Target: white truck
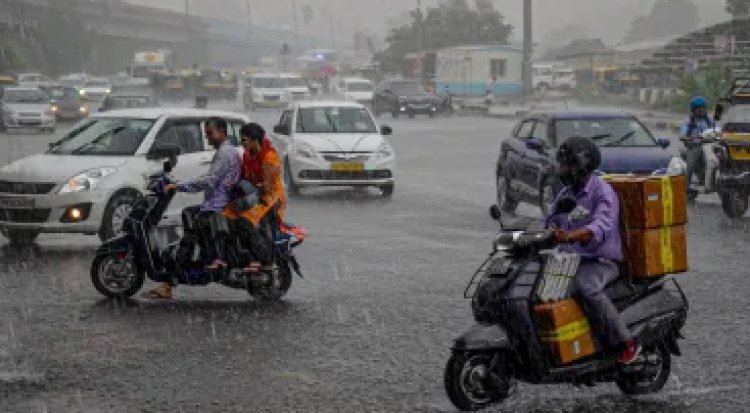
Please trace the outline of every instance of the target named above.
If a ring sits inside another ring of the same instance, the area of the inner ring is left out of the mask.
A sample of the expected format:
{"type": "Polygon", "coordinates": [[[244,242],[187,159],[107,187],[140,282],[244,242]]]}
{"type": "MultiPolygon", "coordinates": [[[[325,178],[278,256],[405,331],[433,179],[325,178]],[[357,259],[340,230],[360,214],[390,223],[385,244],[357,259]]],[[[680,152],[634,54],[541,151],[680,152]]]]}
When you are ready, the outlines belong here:
{"type": "Polygon", "coordinates": [[[575,88],[577,84],[574,70],[563,63],[551,62],[541,62],[532,64],[533,74],[533,82],[534,90],[538,92],[543,93],[549,90],[556,90],[567,91],[575,88]]]}
{"type": "Polygon", "coordinates": [[[129,68],[129,75],[135,80],[148,84],[149,80],[154,72],[172,71],[174,67],[174,61],[173,52],[168,49],[159,49],[154,51],[142,51],[136,52],[133,60],[129,68]]]}

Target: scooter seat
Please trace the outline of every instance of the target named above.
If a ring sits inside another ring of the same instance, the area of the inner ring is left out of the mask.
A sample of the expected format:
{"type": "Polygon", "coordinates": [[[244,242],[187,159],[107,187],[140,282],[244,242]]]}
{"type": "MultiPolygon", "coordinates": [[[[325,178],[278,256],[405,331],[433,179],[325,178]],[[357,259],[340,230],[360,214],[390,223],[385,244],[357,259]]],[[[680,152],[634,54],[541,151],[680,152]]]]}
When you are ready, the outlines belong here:
{"type": "Polygon", "coordinates": [[[619,278],[606,286],[605,290],[605,294],[614,302],[622,301],[630,298],[644,294],[658,279],[649,279],[633,281],[626,277],[619,277],[619,278]]]}

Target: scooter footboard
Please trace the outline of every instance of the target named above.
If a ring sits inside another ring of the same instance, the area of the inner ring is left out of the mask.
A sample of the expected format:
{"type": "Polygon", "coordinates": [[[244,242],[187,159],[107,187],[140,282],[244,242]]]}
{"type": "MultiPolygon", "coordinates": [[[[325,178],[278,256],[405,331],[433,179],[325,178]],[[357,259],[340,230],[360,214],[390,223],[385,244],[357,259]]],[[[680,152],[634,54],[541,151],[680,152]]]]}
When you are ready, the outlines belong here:
{"type": "Polygon", "coordinates": [[[510,348],[510,344],[507,333],[503,328],[498,325],[492,324],[476,324],[461,336],[455,340],[453,350],[470,351],[497,350],[496,349],[510,348]]]}

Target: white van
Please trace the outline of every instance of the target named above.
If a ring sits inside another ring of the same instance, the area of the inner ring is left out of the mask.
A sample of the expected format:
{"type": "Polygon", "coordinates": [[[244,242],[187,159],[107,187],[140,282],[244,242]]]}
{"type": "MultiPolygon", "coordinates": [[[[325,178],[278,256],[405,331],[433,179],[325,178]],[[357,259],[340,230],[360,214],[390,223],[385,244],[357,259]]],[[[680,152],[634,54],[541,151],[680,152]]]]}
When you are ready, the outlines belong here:
{"type": "Polygon", "coordinates": [[[372,103],[374,96],[374,89],[372,81],[362,78],[351,77],[347,78],[342,78],[337,86],[339,92],[345,97],[350,100],[353,100],[366,105],[370,105],[372,103]]]}

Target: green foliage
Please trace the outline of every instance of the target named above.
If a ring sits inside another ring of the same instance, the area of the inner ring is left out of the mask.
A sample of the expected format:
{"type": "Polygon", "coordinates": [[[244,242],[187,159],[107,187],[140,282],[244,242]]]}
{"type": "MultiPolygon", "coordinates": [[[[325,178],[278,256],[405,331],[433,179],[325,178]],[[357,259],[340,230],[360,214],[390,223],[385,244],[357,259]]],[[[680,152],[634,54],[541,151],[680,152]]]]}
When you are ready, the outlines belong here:
{"type": "Polygon", "coordinates": [[[427,8],[425,13],[416,9],[410,12],[411,22],[401,27],[393,29],[386,38],[387,47],[375,54],[374,60],[380,64],[382,69],[387,72],[394,72],[398,71],[406,54],[422,50],[463,45],[482,44],[507,44],[513,26],[504,23],[504,18],[500,12],[494,8],[491,0],[473,0],[473,8],[467,0],[446,0],[436,7],[427,8]]]}
{"type": "Polygon", "coordinates": [[[702,96],[708,99],[710,105],[714,105],[728,91],[731,86],[732,78],[732,73],[731,68],[723,64],[717,63],[712,63],[703,67],[697,73],[684,75],[680,83],[680,88],[684,93],[675,97],[673,104],[676,109],[684,108],[685,112],[689,106],[689,101],[695,96],[702,96]]]}
{"type": "Polygon", "coordinates": [[[700,12],[698,6],[691,0],[658,0],[654,5],[650,14],[645,16],[639,16],[634,19],[628,32],[625,38],[625,42],[638,42],[643,40],[660,38],[672,35],[687,33],[697,28],[700,22],[700,12]]]}
{"type": "Polygon", "coordinates": [[[746,17],[750,17],[750,0],[726,0],[726,11],[731,15],[736,18],[746,17]]]}

